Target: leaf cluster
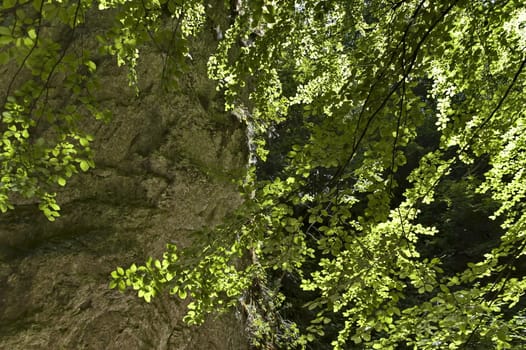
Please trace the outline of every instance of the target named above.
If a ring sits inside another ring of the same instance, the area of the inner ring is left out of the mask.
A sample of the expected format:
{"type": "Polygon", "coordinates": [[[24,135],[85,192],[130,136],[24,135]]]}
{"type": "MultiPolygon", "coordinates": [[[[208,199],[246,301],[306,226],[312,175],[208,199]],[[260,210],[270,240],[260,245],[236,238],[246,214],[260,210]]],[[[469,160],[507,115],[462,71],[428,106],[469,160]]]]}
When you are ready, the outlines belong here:
{"type": "MultiPolygon", "coordinates": [[[[246,201],[234,216],[220,226],[203,232],[190,248],[179,251],[171,244],[161,260],[149,259],[145,265],[114,270],[111,288],[134,288],[147,302],[164,288],[190,302],[185,320],[191,324],[201,323],[208,313],[226,310],[237,305],[244,313],[256,347],[306,348],[323,337],[335,349],[355,348],[392,349],[407,347],[420,349],[515,348],[524,344],[525,269],[521,266],[526,250],[524,199],[526,184],[525,47],[526,8],[520,1],[451,0],[293,1],[248,0],[232,2],[228,25],[208,63],[209,73],[225,96],[225,108],[238,114],[250,132],[250,147],[255,160],[241,185],[246,201]],[[456,223],[474,213],[496,223],[490,244],[480,245],[462,267],[456,266],[438,241],[467,240],[456,223]],[[286,320],[289,300],[302,300],[299,295],[308,299],[301,307],[305,320],[286,320]],[[451,215],[453,207],[466,213],[451,215]],[[483,203],[475,206],[474,198],[480,198],[483,203]]],[[[89,93],[96,64],[85,51],[76,50],[71,40],[61,41],[52,34],[62,28],[68,39],[78,32],[89,9],[115,13],[114,27],[100,41],[103,51],[129,67],[130,83],[137,85],[136,63],[143,45],[154,44],[165,57],[163,77],[172,83],[189,58],[188,39],[204,27],[207,3],[199,1],[39,1],[8,0],[0,8],[0,62],[19,67],[6,93],[2,114],[0,210],[10,209],[12,193],[40,197],[42,209],[50,219],[58,214],[51,185],[64,185],[77,168],[85,171],[93,166],[89,146],[91,138],[76,127],[84,112],[100,115],[89,93]],[[64,106],[54,103],[52,87],[59,81],[70,97],[64,106]]]]}

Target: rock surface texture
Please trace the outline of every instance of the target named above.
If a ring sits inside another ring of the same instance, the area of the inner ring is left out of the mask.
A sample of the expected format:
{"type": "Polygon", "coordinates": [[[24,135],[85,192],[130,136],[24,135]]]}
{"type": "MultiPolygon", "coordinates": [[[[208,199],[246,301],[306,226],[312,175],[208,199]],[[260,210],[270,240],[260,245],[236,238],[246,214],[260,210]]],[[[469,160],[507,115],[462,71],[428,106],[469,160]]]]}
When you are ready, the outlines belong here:
{"type": "Polygon", "coordinates": [[[192,50],[193,61],[189,72],[180,77],[180,92],[163,94],[159,81],[162,58],[154,53],[144,53],[139,64],[140,92],[138,96],[128,85],[125,69],[117,68],[113,60],[107,59],[98,64],[101,81],[100,98],[113,114],[113,119],[107,124],[90,121],[86,127],[95,138],[96,169],[74,177],[57,197],[62,209],[60,218],[55,222],[48,222],[34,203],[27,202],[12,211],[0,216],[0,349],[237,349],[247,348],[242,323],[233,314],[211,319],[202,327],[190,328],[182,323],[183,305],[174,298],[166,295],[157,297],[149,305],[131,293],[122,294],[108,288],[110,272],[117,266],[127,266],[133,262],[142,263],[149,256],[160,257],[166,243],[188,244],[188,234],[194,230],[218,223],[224,215],[241,203],[231,180],[242,175],[247,160],[245,133],[235,118],[223,112],[213,83],[206,79],[206,56],[214,43],[213,35],[204,34],[192,50]]]}

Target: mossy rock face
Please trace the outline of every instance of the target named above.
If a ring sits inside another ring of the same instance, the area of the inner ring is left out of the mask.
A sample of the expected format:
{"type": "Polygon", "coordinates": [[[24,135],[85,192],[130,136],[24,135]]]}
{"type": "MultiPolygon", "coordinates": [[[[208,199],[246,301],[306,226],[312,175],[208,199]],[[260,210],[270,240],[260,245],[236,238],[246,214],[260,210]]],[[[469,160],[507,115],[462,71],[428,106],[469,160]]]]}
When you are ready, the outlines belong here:
{"type": "Polygon", "coordinates": [[[163,93],[159,81],[162,58],[146,49],[139,66],[141,92],[138,96],[128,87],[125,70],[116,66],[111,59],[99,61],[101,88],[98,93],[115,117],[107,125],[88,121],[85,127],[95,138],[96,169],[72,178],[57,199],[62,208],[61,217],[53,223],[47,221],[33,201],[20,202],[16,210],[0,215],[0,349],[247,349],[242,323],[231,314],[210,320],[200,328],[190,328],[181,323],[185,307],[173,297],[161,296],[148,305],[131,293],[122,294],[108,288],[110,272],[116,267],[144,261],[149,256],[160,256],[167,242],[187,243],[189,233],[202,227],[214,225],[242,202],[232,181],[243,177],[247,156],[245,133],[241,125],[221,110],[222,103],[217,95],[214,84],[206,78],[206,52],[216,45],[213,35],[205,31],[196,42],[193,69],[182,77],[179,92],[163,93]]]}

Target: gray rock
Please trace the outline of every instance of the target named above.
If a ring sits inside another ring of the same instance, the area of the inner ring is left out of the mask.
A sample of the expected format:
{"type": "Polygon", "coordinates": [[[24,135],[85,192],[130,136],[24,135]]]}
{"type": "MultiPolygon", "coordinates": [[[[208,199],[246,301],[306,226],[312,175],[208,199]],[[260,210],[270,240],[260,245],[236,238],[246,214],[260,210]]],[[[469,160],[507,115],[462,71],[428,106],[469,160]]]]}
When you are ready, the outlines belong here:
{"type": "Polygon", "coordinates": [[[242,322],[231,315],[212,318],[201,328],[188,327],[181,322],[185,307],[175,298],[163,294],[148,305],[131,293],[122,294],[109,288],[110,273],[115,267],[144,262],[149,255],[160,257],[166,242],[187,243],[189,231],[217,224],[223,216],[241,203],[231,179],[242,176],[246,163],[246,142],[242,126],[220,111],[213,83],[206,78],[206,52],[215,40],[212,33],[205,33],[194,50],[194,69],[184,77],[181,92],[172,95],[162,94],[154,62],[161,60],[152,53],[144,52],[139,68],[143,90],[138,97],[127,87],[126,72],[109,60],[100,63],[101,89],[98,94],[115,117],[109,124],[87,121],[85,128],[95,136],[94,148],[97,168],[85,174],[75,176],[57,198],[62,208],[61,217],[53,223],[47,221],[31,201],[19,206],[16,210],[0,215],[0,349],[247,349],[242,322]]]}

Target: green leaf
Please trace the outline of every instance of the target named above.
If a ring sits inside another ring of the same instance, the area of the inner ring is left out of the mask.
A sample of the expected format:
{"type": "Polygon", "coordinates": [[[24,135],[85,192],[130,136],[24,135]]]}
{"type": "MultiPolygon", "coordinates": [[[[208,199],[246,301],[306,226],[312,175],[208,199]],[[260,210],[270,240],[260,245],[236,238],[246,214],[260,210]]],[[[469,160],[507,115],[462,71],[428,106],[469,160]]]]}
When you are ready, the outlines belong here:
{"type": "Polygon", "coordinates": [[[35,40],[37,35],[36,36],[36,32],[34,28],[30,28],[28,31],[28,35],[30,39],[35,40]]]}
{"type": "Polygon", "coordinates": [[[351,339],[355,344],[359,344],[362,343],[362,339],[360,335],[355,335],[351,337],[351,339]]]}
{"type": "Polygon", "coordinates": [[[40,10],[42,3],[45,0],[33,0],[32,3],[32,5],[35,10],[36,11],[40,11],[40,10]]]}
{"type": "MultiPolygon", "coordinates": [[[[8,44],[11,44],[14,40],[10,35],[8,36],[0,36],[0,46],[4,46],[8,44]]],[[[6,52],[2,52],[5,56],[4,60],[7,62],[9,58],[9,53],[7,50],[6,52]]],[[[2,28],[1,26],[0,29],[2,28]]]]}
{"type": "Polygon", "coordinates": [[[135,263],[131,265],[129,269],[132,273],[135,273],[137,271],[137,267],[135,263]]]}
{"type": "Polygon", "coordinates": [[[85,172],[88,170],[89,170],[90,166],[88,162],[84,160],[81,160],[79,165],[80,165],[81,170],[85,172]]]}
{"type": "Polygon", "coordinates": [[[151,302],[151,294],[149,293],[145,293],[143,297],[146,302],[149,303],[151,302]]]}
{"type": "Polygon", "coordinates": [[[85,147],[89,146],[89,142],[87,138],[85,138],[81,137],[80,139],[79,137],[79,142],[81,146],[85,147]]]}
{"type": "Polygon", "coordinates": [[[59,211],[61,209],[59,205],[57,203],[53,202],[51,202],[50,204],[49,202],[49,207],[56,211],[59,211]]]}
{"type": "Polygon", "coordinates": [[[155,260],[154,264],[156,268],[160,270],[162,269],[161,262],[159,260],[155,260]]]}
{"type": "MultiPolygon", "coordinates": [[[[10,57],[8,52],[7,52],[0,52],[0,65],[3,65],[10,61],[10,57]]],[[[0,45],[1,47],[1,42],[0,45]]]]}
{"type": "Polygon", "coordinates": [[[0,8],[7,9],[11,8],[15,6],[17,2],[17,0],[4,0],[0,8]]]}
{"type": "Polygon", "coordinates": [[[8,27],[2,26],[0,26],[0,36],[4,36],[11,37],[12,35],[12,29],[8,27]]]}
{"type": "Polygon", "coordinates": [[[86,67],[87,65],[88,69],[91,73],[95,72],[97,67],[96,68],[96,64],[92,61],[91,60],[86,62],[86,67]]]}
{"type": "Polygon", "coordinates": [[[178,293],[179,298],[184,300],[185,298],[186,300],[187,294],[186,290],[180,289],[179,289],[177,293],[178,293]]]}

